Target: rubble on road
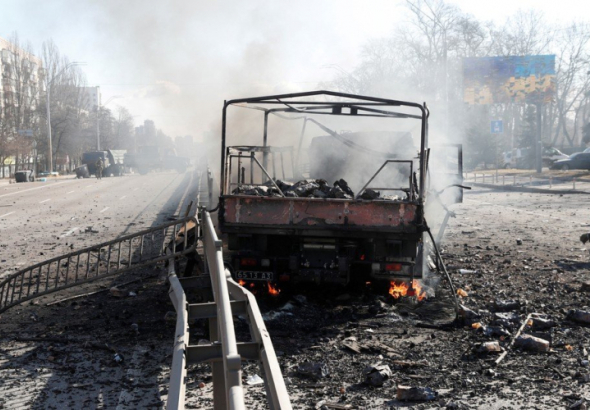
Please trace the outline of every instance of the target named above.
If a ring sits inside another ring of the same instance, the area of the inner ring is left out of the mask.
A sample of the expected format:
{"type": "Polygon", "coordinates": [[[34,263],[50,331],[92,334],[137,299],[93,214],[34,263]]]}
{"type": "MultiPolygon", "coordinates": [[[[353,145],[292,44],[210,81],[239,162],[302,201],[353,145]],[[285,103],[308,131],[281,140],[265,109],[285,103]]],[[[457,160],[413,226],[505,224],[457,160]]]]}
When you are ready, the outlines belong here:
{"type": "Polygon", "coordinates": [[[397,386],[396,399],[399,401],[410,401],[414,402],[421,401],[429,401],[433,400],[437,397],[437,393],[428,387],[415,387],[400,385],[397,386]]]}
{"type": "Polygon", "coordinates": [[[392,371],[388,365],[379,363],[368,366],[365,370],[366,378],[366,382],[370,385],[376,387],[381,387],[386,380],[390,379],[392,375],[392,371]]]}
{"type": "Polygon", "coordinates": [[[546,352],[550,350],[550,345],[549,341],[527,334],[524,334],[516,338],[514,345],[515,347],[530,351],[537,351],[546,352]]]}

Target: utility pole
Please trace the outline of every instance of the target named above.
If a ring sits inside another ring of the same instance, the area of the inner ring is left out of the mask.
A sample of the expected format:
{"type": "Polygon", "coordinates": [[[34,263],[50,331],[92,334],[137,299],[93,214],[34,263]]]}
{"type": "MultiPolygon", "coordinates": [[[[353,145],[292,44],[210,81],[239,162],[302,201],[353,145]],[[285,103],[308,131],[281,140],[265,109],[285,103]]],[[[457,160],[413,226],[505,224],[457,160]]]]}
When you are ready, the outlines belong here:
{"type": "Polygon", "coordinates": [[[543,107],[542,103],[536,103],[536,115],[537,129],[535,141],[535,158],[536,172],[541,174],[542,170],[542,107],[543,107]]]}

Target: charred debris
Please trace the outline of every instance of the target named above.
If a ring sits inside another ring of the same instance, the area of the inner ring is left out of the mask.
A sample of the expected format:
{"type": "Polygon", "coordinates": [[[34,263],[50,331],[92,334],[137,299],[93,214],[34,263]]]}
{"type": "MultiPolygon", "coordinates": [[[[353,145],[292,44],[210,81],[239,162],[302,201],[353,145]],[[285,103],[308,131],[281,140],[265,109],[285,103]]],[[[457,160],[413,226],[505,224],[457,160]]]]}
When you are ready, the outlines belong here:
{"type": "MultiPolygon", "coordinates": [[[[246,185],[242,185],[232,191],[233,195],[248,195],[264,197],[281,197],[282,192],[284,197],[297,198],[316,198],[347,199],[351,200],[355,198],[355,194],[344,179],[336,180],[331,187],[325,179],[306,179],[298,181],[294,183],[276,179],[274,183],[268,182],[260,186],[246,185]]],[[[400,198],[395,195],[387,195],[381,196],[381,192],[368,188],[360,195],[360,199],[367,200],[374,200],[378,199],[389,200],[399,200],[400,198]]]]}

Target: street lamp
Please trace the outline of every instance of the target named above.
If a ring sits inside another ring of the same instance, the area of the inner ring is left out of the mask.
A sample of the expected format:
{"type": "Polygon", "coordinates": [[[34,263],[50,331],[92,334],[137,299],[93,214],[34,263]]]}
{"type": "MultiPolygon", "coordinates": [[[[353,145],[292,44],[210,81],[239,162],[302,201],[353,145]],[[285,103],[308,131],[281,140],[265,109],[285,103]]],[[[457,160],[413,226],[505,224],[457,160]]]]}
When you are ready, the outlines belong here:
{"type": "MultiPolygon", "coordinates": [[[[97,151],[100,151],[100,125],[99,127],[100,119],[100,109],[101,105],[99,101],[99,103],[97,106],[97,121],[96,125],[97,135],[97,151]]],[[[115,95],[108,99],[106,103],[101,106],[105,107],[108,104],[113,100],[118,98],[122,98],[123,97],[119,95],[115,95]]]]}
{"type": "Polygon", "coordinates": [[[65,67],[52,77],[51,81],[48,81],[48,78],[46,76],[46,103],[47,123],[47,127],[49,150],[48,154],[49,164],[49,173],[53,172],[53,166],[52,143],[51,125],[50,108],[50,89],[54,81],[69,68],[75,66],[84,65],[84,62],[70,62],[65,67]]]}

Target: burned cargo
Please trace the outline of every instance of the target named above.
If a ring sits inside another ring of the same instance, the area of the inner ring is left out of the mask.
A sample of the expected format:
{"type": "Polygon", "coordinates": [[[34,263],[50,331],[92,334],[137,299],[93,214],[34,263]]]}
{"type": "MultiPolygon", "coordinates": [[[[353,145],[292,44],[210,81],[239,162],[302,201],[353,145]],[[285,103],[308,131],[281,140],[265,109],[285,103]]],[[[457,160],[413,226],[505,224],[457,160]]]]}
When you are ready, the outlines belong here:
{"type": "MultiPolygon", "coordinates": [[[[425,218],[428,160],[427,133],[428,109],[422,104],[322,91],[226,101],[223,115],[219,229],[227,236],[228,248],[232,253],[232,274],[235,279],[248,281],[305,282],[347,284],[352,281],[411,281],[421,278],[424,270],[423,245],[428,227],[425,218]],[[236,125],[227,112],[245,108],[257,115],[264,114],[260,145],[245,145],[231,133],[236,125]]],[[[461,158],[457,158],[452,177],[455,183],[462,182],[461,158]]]]}

